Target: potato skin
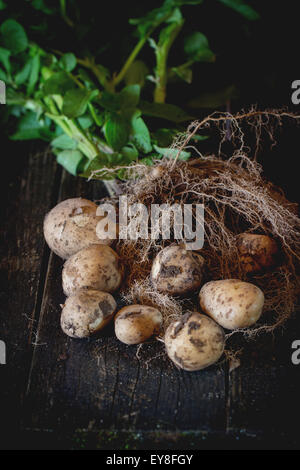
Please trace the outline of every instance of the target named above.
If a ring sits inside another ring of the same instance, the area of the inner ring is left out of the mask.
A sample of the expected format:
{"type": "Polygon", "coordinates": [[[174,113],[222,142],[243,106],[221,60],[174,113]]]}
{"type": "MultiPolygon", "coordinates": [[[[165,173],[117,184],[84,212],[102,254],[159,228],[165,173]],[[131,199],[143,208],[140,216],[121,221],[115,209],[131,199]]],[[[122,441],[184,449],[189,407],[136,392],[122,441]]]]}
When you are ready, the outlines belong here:
{"type": "Polygon", "coordinates": [[[159,333],[163,322],[162,314],[155,308],[143,305],[130,305],[121,309],[115,316],[115,333],[118,339],[122,342],[129,345],[142,343],[154,335],[159,333]]]}
{"type": "Polygon", "coordinates": [[[195,290],[199,289],[202,282],[202,268],[205,260],[199,254],[189,250],[187,250],[179,245],[171,245],[161,250],[155,258],[153,262],[151,273],[151,279],[152,283],[157,290],[173,295],[182,295],[195,290]]]}
{"type": "Polygon", "coordinates": [[[224,332],[220,326],[210,318],[197,312],[184,314],[180,320],[170,324],[165,333],[165,345],[168,356],[176,365],[185,370],[190,371],[195,371],[203,369],[217,362],[223,353],[225,345],[225,337],[224,332]]]}
{"type": "Polygon", "coordinates": [[[96,226],[102,217],[96,215],[97,205],[89,200],[81,198],[72,198],[61,202],[52,209],[45,217],[43,226],[45,239],[50,249],[63,259],[67,259],[80,250],[92,244],[105,244],[110,245],[114,241],[110,239],[101,240],[97,237],[96,230],[96,226]]]}
{"type": "Polygon", "coordinates": [[[201,309],[223,327],[230,330],[235,329],[250,327],[260,318],[264,303],[264,294],[258,287],[251,283],[241,281],[237,279],[227,279],[225,280],[212,281],[205,284],[200,291],[199,296],[201,309]]]}
{"type": "Polygon", "coordinates": [[[268,236],[264,235],[245,233],[237,235],[237,245],[240,255],[240,261],[245,272],[250,273],[258,273],[272,267],[276,264],[277,260],[278,247],[276,242],[268,236]]]}
{"type": "Polygon", "coordinates": [[[72,296],[67,298],[62,310],[61,317],[61,327],[65,334],[73,338],[82,338],[87,337],[101,330],[112,318],[117,306],[113,297],[108,293],[95,290],[83,290],[75,292],[72,296]]]}
{"type": "Polygon", "coordinates": [[[69,296],[79,289],[93,289],[111,293],[118,289],[121,283],[123,272],[118,254],[108,245],[91,245],[83,249],[69,258],[65,263],[63,268],[62,275],[63,288],[65,295],[69,296]]]}

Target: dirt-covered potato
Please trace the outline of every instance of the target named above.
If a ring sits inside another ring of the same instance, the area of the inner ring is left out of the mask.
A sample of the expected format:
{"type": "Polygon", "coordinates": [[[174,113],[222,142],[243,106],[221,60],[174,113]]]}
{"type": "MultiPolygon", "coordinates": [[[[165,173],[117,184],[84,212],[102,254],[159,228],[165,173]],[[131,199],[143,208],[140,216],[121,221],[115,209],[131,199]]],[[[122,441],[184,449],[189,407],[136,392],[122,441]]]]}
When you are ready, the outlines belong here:
{"type": "Polygon", "coordinates": [[[205,284],[200,291],[199,295],[200,301],[200,305],[203,311],[215,320],[220,325],[227,329],[232,329],[245,328],[251,326],[260,318],[264,303],[264,295],[260,288],[250,283],[241,281],[237,279],[228,279],[224,280],[212,281],[205,284]]]}
{"type": "Polygon", "coordinates": [[[202,271],[204,260],[201,255],[190,250],[187,250],[179,245],[171,245],[161,250],[155,258],[153,262],[151,273],[151,279],[152,283],[157,290],[173,295],[180,295],[199,289],[202,281],[202,271]]]}
{"type": "Polygon", "coordinates": [[[240,255],[240,260],[244,271],[248,273],[257,273],[265,270],[275,265],[277,260],[278,247],[276,242],[273,239],[266,235],[253,234],[247,233],[242,233],[237,236],[237,245],[240,255]]]}
{"type": "Polygon", "coordinates": [[[123,308],[115,315],[115,333],[118,339],[122,342],[129,345],[142,343],[154,335],[159,333],[163,322],[162,314],[155,308],[143,305],[131,305],[123,308]]]}
{"type": "Polygon", "coordinates": [[[65,263],[63,268],[62,277],[63,287],[64,293],[68,296],[80,289],[93,289],[108,292],[113,292],[118,289],[121,283],[123,270],[120,264],[120,260],[118,254],[108,245],[92,245],[81,250],[69,258],[65,263]]]}
{"type": "Polygon", "coordinates": [[[115,301],[111,294],[95,290],[80,290],[67,298],[62,310],[61,317],[61,329],[69,336],[75,338],[82,338],[87,337],[101,330],[112,318],[117,306],[115,301]]]}
{"type": "Polygon", "coordinates": [[[101,240],[97,237],[96,230],[96,226],[102,217],[96,215],[97,205],[89,200],[81,198],[72,198],[61,202],[52,209],[46,216],[44,220],[44,235],[47,243],[54,252],[63,259],[67,259],[80,250],[92,244],[106,244],[110,245],[114,240],[109,238],[101,240]]]}
{"type": "Polygon", "coordinates": [[[164,340],[167,353],[169,357],[176,365],[185,370],[192,371],[203,369],[217,362],[223,353],[225,344],[225,336],[221,327],[210,318],[197,312],[184,314],[181,319],[170,324],[166,331],[164,340]]]}

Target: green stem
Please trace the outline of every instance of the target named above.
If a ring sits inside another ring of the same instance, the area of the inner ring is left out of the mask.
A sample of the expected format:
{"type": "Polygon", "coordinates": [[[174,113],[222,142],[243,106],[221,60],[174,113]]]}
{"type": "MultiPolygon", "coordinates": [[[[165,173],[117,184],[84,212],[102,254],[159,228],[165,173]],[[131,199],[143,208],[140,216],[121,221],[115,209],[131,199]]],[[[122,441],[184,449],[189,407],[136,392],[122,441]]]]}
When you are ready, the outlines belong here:
{"type": "Polygon", "coordinates": [[[156,84],[154,92],[154,102],[159,103],[164,103],[166,99],[166,92],[168,77],[167,66],[167,62],[170,49],[181,29],[185,20],[183,20],[177,23],[174,23],[168,26],[169,30],[168,34],[165,40],[157,45],[156,52],[156,70],[155,72],[156,84]]]}
{"type": "Polygon", "coordinates": [[[74,27],[74,24],[72,20],[67,16],[66,9],[66,0],[60,0],[60,7],[61,15],[64,20],[70,27],[74,27]]]}
{"type": "Polygon", "coordinates": [[[148,39],[152,34],[163,22],[167,20],[168,16],[169,18],[171,14],[169,11],[165,16],[160,19],[145,35],[146,36],[141,37],[140,39],[127,59],[125,63],[119,73],[114,77],[112,81],[114,86],[118,85],[123,79],[125,75],[129,68],[136,58],[148,39]]]}
{"type": "Polygon", "coordinates": [[[115,86],[121,82],[129,68],[134,61],[141,50],[152,33],[152,29],[151,32],[144,37],[140,39],[131,53],[119,73],[112,81],[114,85],[115,86]]]}
{"type": "Polygon", "coordinates": [[[79,148],[88,159],[92,160],[99,153],[96,145],[88,139],[78,126],[76,122],[64,116],[60,115],[55,102],[52,98],[48,97],[44,99],[46,104],[49,111],[51,111],[45,114],[56,123],[66,134],[77,142],[79,148]]]}

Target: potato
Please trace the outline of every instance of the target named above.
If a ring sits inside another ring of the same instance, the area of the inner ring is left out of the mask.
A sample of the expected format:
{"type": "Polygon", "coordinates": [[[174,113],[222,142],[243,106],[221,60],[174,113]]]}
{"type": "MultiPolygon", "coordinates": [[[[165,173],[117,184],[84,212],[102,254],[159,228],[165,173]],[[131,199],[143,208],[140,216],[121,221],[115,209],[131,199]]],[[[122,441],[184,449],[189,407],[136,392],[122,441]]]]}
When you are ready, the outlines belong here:
{"type": "Polygon", "coordinates": [[[68,296],[72,294],[77,290],[82,289],[92,289],[107,292],[113,292],[118,289],[121,283],[123,270],[120,265],[120,259],[116,252],[108,246],[99,244],[101,245],[91,245],[83,249],[69,258],[64,265],[62,275],[63,287],[64,293],[68,296]]]}
{"type": "Polygon", "coordinates": [[[87,337],[101,330],[112,318],[117,306],[113,297],[108,293],[95,290],[81,290],[68,297],[63,307],[61,315],[61,329],[69,336],[75,338],[82,338],[87,337]]]}
{"type": "Polygon", "coordinates": [[[260,318],[264,303],[264,294],[258,287],[250,283],[241,281],[237,279],[229,279],[225,280],[212,281],[205,284],[200,291],[199,295],[201,309],[223,327],[230,330],[248,327],[254,324],[260,318]]]}
{"type": "Polygon", "coordinates": [[[278,252],[278,248],[276,243],[270,236],[247,233],[243,233],[237,236],[237,245],[240,255],[240,260],[244,271],[248,273],[257,273],[265,270],[275,265],[276,263],[276,256],[278,252]]]}
{"type": "Polygon", "coordinates": [[[141,343],[148,339],[152,336],[159,333],[163,322],[162,314],[155,308],[143,305],[131,305],[123,308],[115,315],[115,333],[118,339],[122,342],[129,345],[141,343]]]}
{"type": "Polygon", "coordinates": [[[151,279],[152,283],[157,290],[173,295],[181,295],[190,292],[199,288],[202,281],[202,268],[205,260],[198,254],[192,251],[187,250],[179,245],[170,245],[159,252],[153,262],[151,273],[151,279]]]}
{"type": "Polygon", "coordinates": [[[47,243],[52,251],[62,258],[67,259],[80,250],[92,244],[106,244],[110,245],[114,240],[109,238],[101,240],[97,237],[96,230],[96,226],[102,217],[96,215],[97,205],[87,199],[79,198],[72,198],[61,202],[52,209],[46,216],[44,220],[44,235],[47,243]]]}
{"type": "Polygon", "coordinates": [[[225,337],[224,332],[221,327],[210,318],[197,312],[184,314],[181,319],[170,324],[166,331],[164,340],[167,353],[169,357],[176,365],[185,370],[192,371],[203,369],[217,362],[223,353],[225,345],[225,337]]]}

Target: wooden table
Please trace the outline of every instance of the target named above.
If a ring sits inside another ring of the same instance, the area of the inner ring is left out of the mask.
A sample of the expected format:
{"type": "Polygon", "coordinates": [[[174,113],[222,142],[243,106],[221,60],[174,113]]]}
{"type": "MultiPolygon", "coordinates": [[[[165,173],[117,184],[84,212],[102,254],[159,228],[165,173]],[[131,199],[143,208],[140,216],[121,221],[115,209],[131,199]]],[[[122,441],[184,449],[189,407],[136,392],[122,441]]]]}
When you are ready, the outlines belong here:
{"type": "Polygon", "coordinates": [[[143,347],[140,359],[136,355],[136,348],[123,345],[115,339],[112,328],[108,328],[103,335],[89,341],[73,340],[63,334],[59,325],[60,306],[64,301],[61,285],[62,260],[50,252],[43,239],[42,223],[45,213],[61,200],[79,195],[98,200],[106,194],[105,186],[100,182],[89,182],[66,175],[51,154],[27,157],[5,176],[6,194],[3,200],[1,255],[0,339],[5,341],[7,349],[7,365],[0,365],[0,448],[94,448],[115,449],[156,448],[182,449],[299,448],[300,367],[291,363],[291,341],[300,338],[300,321],[295,318],[288,323],[286,330],[273,337],[263,337],[248,346],[242,360],[241,366],[230,372],[228,363],[202,371],[191,373],[178,370],[160,355],[162,345],[156,344],[158,358],[148,361],[151,357],[148,346],[143,347]]]}

